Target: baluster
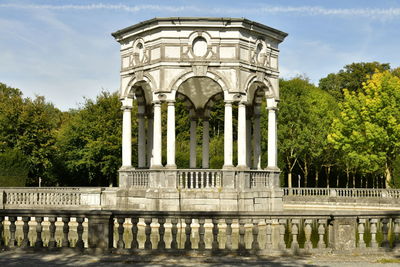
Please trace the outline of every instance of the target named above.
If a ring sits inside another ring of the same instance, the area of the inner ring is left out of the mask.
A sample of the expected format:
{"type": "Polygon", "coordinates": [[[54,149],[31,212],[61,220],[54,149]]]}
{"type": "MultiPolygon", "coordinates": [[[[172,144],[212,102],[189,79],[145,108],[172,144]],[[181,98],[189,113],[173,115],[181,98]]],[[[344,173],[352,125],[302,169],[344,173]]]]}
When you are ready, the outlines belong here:
{"type": "Polygon", "coordinates": [[[313,247],[311,240],[312,228],[312,219],[305,219],[304,223],[305,223],[304,229],[305,235],[306,240],[304,244],[304,248],[307,250],[311,250],[313,247]]]}
{"type": "Polygon", "coordinates": [[[358,222],[358,230],[359,238],[358,247],[361,248],[365,248],[366,246],[366,244],[364,240],[365,226],[366,219],[359,219],[358,222]]]}
{"type": "Polygon", "coordinates": [[[212,219],[213,227],[212,231],[213,235],[212,250],[218,250],[219,248],[218,236],[219,230],[218,226],[219,220],[218,218],[214,218],[212,219]]]}
{"type": "Polygon", "coordinates": [[[299,244],[297,238],[299,233],[299,229],[298,226],[300,222],[300,220],[298,219],[293,219],[291,220],[292,228],[291,226],[292,238],[292,242],[291,247],[292,251],[296,253],[297,252],[299,248],[299,244]]]}
{"type": "Polygon", "coordinates": [[[208,188],[209,186],[209,179],[211,175],[212,177],[212,173],[208,172],[207,172],[205,174],[205,187],[208,188]]]}
{"type": "Polygon", "coordinates": [[[145,227],[145,231],[146,239],[144,247],[147,250],[151,250],[152,248],[151,237],[151,233],[152,229],[151,228],[152,218],[150,217],[146,217],[144,221],[145,221],[146,226],[145,227]]]}
{"type": "Polygon", "coordinates": [[[266,245],[265,247],[267,250],[271,250],[272,248],[272,220],[267,219],[265,220],[266,226],[266,245]]]}
{"type": "MultiPolygon", "coordinates": [[[[395,220],[394,218],[394,229],[393,231],[395,236],[394,243],[394,248],[399,248],[400,244],[400,218],[396,218],[395,220]]],[[[1,235],[1,231],[0,229],[0,233],[1,235]]],[[[0,218],[1,219],[1,216],[0,218]]],[[[1,221],[0,222],[1,224],[1,221]]],[[[0,226],[1,228],[1,225],[0,226]]]]}
{"type": "Polygon", "coordinates": [[[135,217],[132,217],[131,220],[132,226],[131,230],[133,239],[132,240],[131,245],[131,249],[138,249],[139,247],[139,245],[137,239],[138,233],[138,229],[137,225],[139,221],[139,218],[135,217]]]}
{"type": "Polygon", "coordinates": [[[383,241],[381,245],[382,247],[387,249],[390,248],[390,244],[388,238],[388,227],[389,219],[385,218],[381,219],[382,225],[383,241]]]}
{"type": "Polygon", "coordinates": [[[191,234],[191,227],[192,219],[190,218],[186,218],[185,221],[186,227],[185,225],[185,230],[186,238],[184,246],[185,249],[188,250],[192,249],[191,244],[190,236],[191,234]]]}
{"type": "Polygon", "coordinates": [[[37,235],[35,243],[35,248],[41,248],[43,247],[42,234],[43,226],[42,228],[43,217],[35,217],[35,220],[37,224],[36,227],[36,231],[37,235]]]}
{"type": "Polygon", "coordinates": [[[62,247],[69,247],[70,245],[69,236],[68,238],[69,232],[69,225],[70,218],[67,216],[63,216],[62,218],[63,224],[64,222],[63,229],[63,234],[62,247]]]}
{"type": "Polygon", "coordinates": [[[318,227],[318,233],[319,237],[318,246],[319,249],[323,249],[327,247],[326,246],[324,239],[325,231],[325,226],[327,222],[327,220],[325,219],[319,219],[318,222],[319,226],[318,227]]]}
{"type": "Polygon", "coordinates": [[[205,172],[201,172],[200,174],[201,174],[200,184],[200,188],[204,188],[204,184],[205,172]]]}
{"type": "Polygon", "coordinates": [[[194,172],[195,180],[195,188],[199,188],[199,177],[200,173],[198,172],[194,172]]]}
{"type": "Polygon", "coordinates": [[[279,219],[279,233],[280,237],[279,242],[279,249],[281,250],[285,250],[286,248],[285,239],[284,241],[285,231],[287,220],[285,219],[279,219]]]}
{"type": "Polygon", "coordinates": [[[245,235],[245,219],[239,219],[239,240],[238,249],[241,250],[245,250],[246,248],[244,239],[245,235]]]}
{"type": "Polygon", "coordinates": [[[50,224],[49,228],[50,236],[48,244],[49,249],[50,248],[55,248],[57,247],[57,243],[55,239],[55,234],[56,228],[55,223],[58,217],[50,216],[48,220],[49,220],[50,224]]]}
{"type": "MultiPolygon", "coordinates": [[[[29,225],[30,217],[28,216],[24,216],[22,217],[23,225],[23,239],[21,245],[21,247],[28,247],[30,246],[30,242],[28,237],[29,231],[29,225]]],[[[0,237],[1,239],[1,235],[0,237]]]]}
{"type": "Polygon", "coordinates": [[[176,218],[172,218],[171,221],[172,226],[171,230],[172,238],[171,245],[171,249],[178,249],[177,239],[177,235],[178,229],[177,230],[178,219],[176,218]]]}
{"type": "Polygon", "coordinates": [[[123,239],[124,230],[124,226],[123,225],[125,221],[125,218],[121,217],[119,217],[118,219],[117,217],[118,229],[118,234],[117,249],[124,249],[125,247],[125,243],[123,239]]]}
{"type": "Polygon", "coordinates": [[[9,247],[12,248],[16,246],[17,246],[17,242],[15,238],[16,227],[15,223],[17,219],[17,217],[13,216],[9,216],[10,226],[9,225],[10,236],[9,243],[9,247]]]}
{"type": "Polygon", "coordinates": [[[216,178],[216,185],[214,186],[218,187],[221,187],[221,174],[222,173],[218,172],[216,174],[215,180],[216,178]]]}
{"type": "Polygon", "coordinates": [[[178,188],[182,188],[183,186],[182,173],[180,172],[178,172],[178,188]]]}
{"type": "Polygon", "coordinates": [[[194,181],[194,173],[192,172],[190,172],[190,188],[194,188],[194,183],[193,185],[194,181]]]}
{"type": "Polygon", "coordinates": [[[76,244],[76,248],[79,250],[83,250],[84,248],[83,233],[84,229],[83,225],[84,219],[84,217],[80,216],[81,217],[76,217],[76,221],[78,224],[77,229],[78,239],[76,244]]]}
{"type": "Polygon", "coordinates": [[[378,219],[370,219],[370,225],[371,241],[371,247],[373,248],[377,248],[378,246],[378,244],[376,240],[377,226],[378,219]]]}
{"type": "Polygon", "coordinates": [[[259,232],[258,224],[258,220],[256,219],[252,219],[253,226],[252,231],[253,238],[252,243],[252,250],[255,251],[259,250],[258,234],[259,232]]]}
{"type": "Polygon", "coordinates": [[[164,225],[166,220],[165,219],[164,217],[160,217],[159,219],[158,217],[158,222],[160,226],[159,227],[159,240],[157,248],[160,250],[164,250],[165,248],[165,243],[164,239],[165,229],[164,225]]]}
{"type": "Polygon", "coordinates": [[[226,240],[225,249],[230,250],[232,250],[232,226],[231,228],[232,223],[232,219],[228,218],[230,219],[225,219],[226,227],[226,240]]]}
{"type": "Polygon", "coordinates": [[[1,249],[4,245],[3,235],[4,229],[3,223],[4,221],[4,216],[0,215],[0,247],[1,249]]]}
{"type": "Polygon", "coordinates": [[[199,242],[198,246],[199,250],[205,250],[205,242],[204,238],[205,232],[204,223],[205,225],[205,219],[203,218],[199,218],[198,223],[199,221],[199,242]]]}

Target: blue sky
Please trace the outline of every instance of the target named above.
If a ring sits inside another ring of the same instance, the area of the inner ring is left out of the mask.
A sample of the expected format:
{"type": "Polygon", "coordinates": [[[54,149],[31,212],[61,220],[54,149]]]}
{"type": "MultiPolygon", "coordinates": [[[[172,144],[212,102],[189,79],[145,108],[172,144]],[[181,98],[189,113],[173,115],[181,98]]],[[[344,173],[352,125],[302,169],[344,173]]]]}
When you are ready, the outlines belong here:
{"type": "Polygon", "coordinates": [[[61,109],[75,108],[84,101],[83,97],[94,98],[101,90],[116,91],[119,86],[119,45],[109,33],[153,17],[185,16],[244,17],[290,33],[280,47],[281,53],[280,64],[281,76],[287,78],[300,74],[306,74],[315,84],[329,73],[339,71],[344,65],[354,62],[376,61],[390,63],[392,67],[400,67],[400,0],[358,0],[292,0],[222,1],[212,0],[192,1],[186,0],[130,1],[54,0],[22,1],[0,0],[0,81],[14,87],[20,88],[26,96],[43,95],[61,109]]]}

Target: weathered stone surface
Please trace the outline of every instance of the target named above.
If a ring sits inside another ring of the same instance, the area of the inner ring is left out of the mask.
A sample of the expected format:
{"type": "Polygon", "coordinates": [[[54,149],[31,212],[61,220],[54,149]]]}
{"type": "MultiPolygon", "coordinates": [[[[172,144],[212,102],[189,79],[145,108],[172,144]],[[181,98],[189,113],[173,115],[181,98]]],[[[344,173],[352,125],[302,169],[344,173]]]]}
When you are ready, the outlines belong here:
{"type": "Polygon", "coordinates": [[[350,251],[356,248],[356,235],[357,223],[356,218],[342,217],[336,217],[331,224],[332,224],[330,246],[336,250],[350,251]]]}

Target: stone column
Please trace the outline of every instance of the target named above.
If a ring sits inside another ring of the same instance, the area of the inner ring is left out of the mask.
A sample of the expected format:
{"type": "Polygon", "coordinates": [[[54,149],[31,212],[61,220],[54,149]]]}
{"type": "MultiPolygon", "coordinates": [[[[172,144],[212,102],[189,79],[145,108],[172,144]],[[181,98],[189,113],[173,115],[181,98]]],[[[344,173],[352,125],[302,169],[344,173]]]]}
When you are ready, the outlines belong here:
{"type": "Polygon", "coordinates": [[[131,161],[131,156],[132,151],[131,142],[132,137],[131,136],[131,117],[132,103],[133,99],[126,98],[122,101],[123,119],[122,140],[122,168],[130,168],[132,164],[131,161]]]}
{"type": "Polygon", "coordinates": [[[208,169],[209,167],[209,118],[207,117],[206,116],[203,120],[203,127],[202,146],[202,168],[204,169],[208,169]]]}
{"type": "Polygon", "coordinates": [[[225,102],[224,123],[224,164],[223,169],[228,169],[233,167],[233,139],[232,118],[232,105],[231,101],[227,101],[225,102]]]}
{"type": "Polygon", "coordinates": [[[153,128],[154,122],[153,117],[153,113],[151,113],[147,115],[147,167],[148,167],[152,166],[153,150],[153,128]]]}
{"type": "Polygon", "coordinates": [[[276,117],[277,103],[274,98],[268,98],[267,100],[268,118],[268,169],[278,169],[277,164],[277,128],[276,117]]]}
{"type": "Polygon", "coordinates": [[[246,125],[246,106],[244,102],[240,102],[238,108],[238,134],[237,138],[238,152],[238,168],[244,169],[247,168],[247,161],[246,157],[247,155],[247,151],[246,147],[247,143],[246,132],[247,134],[246,125]]]}
{"type": "Polygon", "coordinates": [[[153,156],[151,168],[154,169],[161,168],[162,166],[162,135],[161,114],[161,102],[157,101],[158,102],[154,102],[154,111],[153,142],[153,156]]]}
{"type": "Polygon", "coordinates": [[[167,120],[167,168],[176,169],[175,156],[175,105],[175,101],[168,101],[167,120]]]}
{"type": "MultiPolygon", "coordinates": [[[[250,112],[247,112],[246,125],[246,164],[249,169],[252,165],[251,159],[252,151],[251,131],[251,127],[252,127],[251,123],[251,119],[250,112]]],[[[249,111],[248,108],[247,111],[249,111]]]]}
{"type": "Polygon", "coordinates": [[[253,153],[253,168],[256,169],[261,169],[261,143],[260,122],[260,107],[261,106],[258,105],[254,106],[254,110],[253,131],[253,146],[254,144],[253,153]]]}
{"type": "Polygon", "coordinates": [[[197,143],[196,136],[196,132],[197,124],[195,116],[192,113],[190,124],[190,168],[196,168],[196,147],[197,143]]]}
{"type": "Polygon", "coordinates": [[[138,167],[141,168],[145,168],[146,164],[146,147],[145,124],[144,111],[145,107],[143,105],[139,105],[138,108],[138,115],[137,113],[138,121],[138,167]]]}

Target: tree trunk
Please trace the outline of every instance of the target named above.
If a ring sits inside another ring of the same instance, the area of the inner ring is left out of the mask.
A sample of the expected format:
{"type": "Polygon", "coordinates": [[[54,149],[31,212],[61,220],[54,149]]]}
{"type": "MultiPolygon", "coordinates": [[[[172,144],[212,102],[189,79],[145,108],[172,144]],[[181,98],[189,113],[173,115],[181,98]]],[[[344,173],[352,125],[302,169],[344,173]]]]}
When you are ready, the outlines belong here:
{"type": "Polygon", "coordinates": [[[330,186],[330,178],[331,166],[328,166],[327,169],[327,188],[331,187],[330,186]]]}
{"type": "Polygon", "coordinates": [[[348,168],[346,168],[346,175],[347,179],[346,184],[346,188],[350,187],[349,186],[350,172],[348,168]]]}
{"type": "Polygon", "coordinates": [[[307,164],[305,164],[304,169],[304,187],[307,187],[308,185],[308,178],[307,180],[308,176],[308,169],[307,164]]]}
{"type": "Polygon", "coordinates": [[[318,189],[319,185],[319,174],[318,170],[316,170],[315,177],[315,187],[317,187],[318,189]]]}
{"type": "Polygon", "coordinates": [[[354,174],[353,172],[352,177],[353,188],[355,188],[355,172],[354,174]]]}
{"type": "Polygon", "coordinates": [[[386,162],[385,175],[386,188],[391,188],[392,175],[391,170],[387,163],[386,162]]]}
{"type": "Polygon", "coordinates": [[[288,187],[291,188],[292,188],[292,172],[290,172],[292,171],[288,172],[288,187]]]}

